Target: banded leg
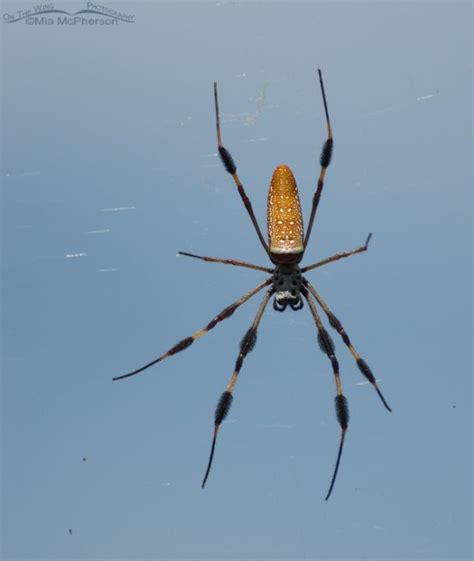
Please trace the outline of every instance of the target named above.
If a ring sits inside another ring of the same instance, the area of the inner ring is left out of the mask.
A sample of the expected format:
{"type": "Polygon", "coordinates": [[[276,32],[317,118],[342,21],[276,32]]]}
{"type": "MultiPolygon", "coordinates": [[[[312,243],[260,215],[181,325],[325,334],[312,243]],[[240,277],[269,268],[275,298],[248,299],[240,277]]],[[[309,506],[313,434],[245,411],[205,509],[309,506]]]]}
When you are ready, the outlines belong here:
{"type": "Polygon", "coordinates": [[[145,365],[129,373],[113,378],[113,381],[119,380],[133,376],[145,370],[170,356],[171,356],[189,347],[193,342],[207,333],[223,320],[231,316],[236,309],[265,287],[273,283],[271,278],[264,281],[248,292],[236,301],[227,307],[218,314],[204,327],[179,342],[162,355],[145,365]]]}
{"type": "Polygon", "coordinates": [[[330,164],[333,150],[333,137],[328,110],[321,70],[318,69],[319,80],[322,94],[326,118],[327,130],[327,139],[323,146],[320,158],[320,174],[318,179],[317,188],[313,198],[312,207],[304,242],[304,248],[306,248],[311,232],[323,188],[326,171],[330,164]]]}
{"type": "Polygon", "coordinates": [[[206,256],[200,256],[195,254],[179,251],[178,255],[186,256],[195,258],[209,262],[221,263],[226,264],[257,270],[265,272],[272,274],[274,269],[270,268],[251,264],[238,260],[232,259],[218,258],[206,256]]]}
{"type": "Polygon", "coordinates": [[[238,189],[238,191],[250,217],[260,241],[266,252],[270,256],[269,248],[262,234],[256,218],[250,201],[246,194],[243,186],[237,174],[237,168],[230,153],[223,145],[220,127],[220,119],[218,101],[217,83],[214,81],[214,98],[215,104],[216,124],[218,151],[222,162],[226,170],[232,177],[238,189]]]}
{"type": "Polygon", "coordinates": [[[337,331],[352,354],[361,372],[373,386],[380,398],[383,404],[388,411],[392,412],[392,410],[386,401],[379,388],[376,379],[367,363],[361,357],[352,344],[349,337],[340,322],[332,312],[313,286],[305,279],[303,279],[303,283],[307,287],[318,303],[324,311],[332,327],[337,331]]]}
{"type": "Polygon", "coordinates": [[[337,254],[315,263],[305,267],[301,268],[301,272],[306,272],[322,266],[337,260],[344,258],[363,252],[367,251],[370,239],[371,239],[372,235],[370,232],[364,245],[358,247],[350,251],[337,254]]]}
{"type": "Polygon", "coordinates": [[[322,351],[326,353],[331,363],[335,380],[336,388],[336,392],[335,403],[337,419],[341,428],[341,434],[339,448],[336,462],[329,489],[324,500],[328,500],[332,492],[337,475],[342,454],[346,431],[348,427],[349,415],[347,400],[343,394],[339,371],[339,365],[336,357],[334,353],[335,348],[334,343],[323,325],[318,312],[314,303],[304,286],[301,291],[307,301],[316,324],[318,331],[318,342],[322,351]]]}
{"type": "Polygon", "coordinates": [[[226,417],[230,409],[233,399],[233,392],[244,360],[248,353],[252,351],[256,343],[257,333],[257,329],[269,300],[275,291],[272,286],[266,293],[257,311],[254,321],[244,336],[240,344],[240,351],[235,364],[234,371],[226,388],[219,400],[215,412],[214,430],[211,449],[207,467],[202,484],[202,488],[204,488],[209,475],[213,460],[217,437],[220,426],[226,417]]]}

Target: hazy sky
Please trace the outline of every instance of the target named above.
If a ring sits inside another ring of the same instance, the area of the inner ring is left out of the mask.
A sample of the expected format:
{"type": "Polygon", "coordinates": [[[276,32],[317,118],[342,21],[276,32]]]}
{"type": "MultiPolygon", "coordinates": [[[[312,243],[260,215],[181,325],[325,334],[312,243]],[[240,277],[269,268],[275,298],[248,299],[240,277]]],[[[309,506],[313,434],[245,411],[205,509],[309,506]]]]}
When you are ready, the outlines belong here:
{"type": "MultiPolygon", "coordinates": [[[[34,3],[19,1],[2,4],[3,364],[3,559],[319,559],[471,559],[472,517],[472,259],[472,5],[468,2],[191,2],[98,2],[88,8],[109,10],[109,17],[88,14],[96,23],[58,23],[59,13],[24,19],[17,11],[33,9],[34,3]],[[339,430],[334,411],[334,382],[329,361],[318,348],[314,323],[307,308],[278,314],[269,307],[263,319],[256,348],[243,365],[228,421],[223,424],[207,489],[200,487],[210,448],[214,407],[232,372],[240,340],[255,316],[258,296],[189,349],[134,378],[114,383],[111,378],[143,365],[207,323],[218,312],[264,279],[264,273],[175,257],[179,250],[269,264],[233,184],[216,157],[212,83],[219,82],[223,132],[264,232],[267,188],[275,165],[285,163],[293,168],[307,222],[326,128],[316,68],[323,70],[335,137],[335,152],[304,263],[359,246],[373,232],[370,251],[308,274],[374,372],[394,413],[386,412],[336,332],[333,336],[352,417],[338,479],[331,500],[324,502],[337,451],[339,430]],[[113,20],[110,10],[121,11],[122,20],[113,20]]],[[[72,14],[87,8],[87,2],[54,2],[54,9],[72,14]]]]}

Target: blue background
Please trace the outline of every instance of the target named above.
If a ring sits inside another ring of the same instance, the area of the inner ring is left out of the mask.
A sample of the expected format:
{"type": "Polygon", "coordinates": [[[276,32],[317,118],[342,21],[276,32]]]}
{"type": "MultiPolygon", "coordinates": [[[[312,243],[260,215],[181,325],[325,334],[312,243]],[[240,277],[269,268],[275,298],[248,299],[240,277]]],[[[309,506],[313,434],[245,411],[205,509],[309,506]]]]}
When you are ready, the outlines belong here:
{"type": "MultiPolygon", "coordinates": [[[[109,3],[105,5],[134,15],[134,22],[108,26],[68,26],[3,23],[2,144],[3,224],[3,559],[275,559],[471,559],[472,427],[471,307],[472,5],[467,2],[220,3],[109,3]],[[208,322],[219,311],[262,280],[263,273],[175,257],[179,250],[268,264],[235,188],[217,159],[211,82],[219,82],[224,141],[231,151],[264,231],[267,186],[276,164],[290,164],[297,178],[306,222],[318,173],[325,125],[316,69],[322,67],[335,136],[335,150],[305,263],[361,245],[369,231],[374,233],[370,251],[308,274],[375,373],[394,413],[386,412],[338,336],[333,334],[352,417],[338,480],[330,502],[324,502],[337,451],[339,431],[334,412],[334,384],[329,361],[318,349],[314,324],[308,310],[278,314],[269,308],[260,327],[258,344],[243,366],[228,421],[223,425],[207,490],[199,488],[209,453],[215,403],[231,374],[241,338],[255,315],[257,297],[189,349],[136,378],[112,383],[111,378],[144,364],[208,322]]],[[[61,2],[54,6],[71,12],[85,8],[85,2],[61,2]]],[[[32,3],[6,2],[2,13],[32,7],[32,3]]]]}

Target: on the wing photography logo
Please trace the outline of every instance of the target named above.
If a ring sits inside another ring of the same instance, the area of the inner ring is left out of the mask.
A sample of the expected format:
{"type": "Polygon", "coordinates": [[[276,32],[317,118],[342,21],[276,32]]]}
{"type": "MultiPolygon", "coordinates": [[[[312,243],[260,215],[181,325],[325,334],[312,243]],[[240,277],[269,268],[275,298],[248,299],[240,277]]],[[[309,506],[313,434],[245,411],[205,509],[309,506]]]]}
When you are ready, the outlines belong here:
{"type": "Polygon", "coordinates": [[[3,14],[3,21],[10,24],[17,23],[23,23],[27,25],[40,26],[56,25],[61,26],[117,26],[121,23],[134,23],[134,15],[128,14],[94,2],[87,2],[86,7],[75,11],[69,11],[58,8],[53,3],[41,4],[36,5],[28,9],[18,9],[12,12],[3,14]]]}

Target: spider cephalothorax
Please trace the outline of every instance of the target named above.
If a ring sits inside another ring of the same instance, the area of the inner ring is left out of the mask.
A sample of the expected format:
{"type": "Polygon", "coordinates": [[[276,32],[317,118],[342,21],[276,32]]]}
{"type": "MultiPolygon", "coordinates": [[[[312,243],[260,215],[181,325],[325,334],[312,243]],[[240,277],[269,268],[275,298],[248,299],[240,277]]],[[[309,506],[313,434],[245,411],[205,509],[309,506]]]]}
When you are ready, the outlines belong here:
{"type": "Polygon", "coordinates": [[[299,310],[303,308],[303,301],[300,292],[302,284],[302,275],[299,266],[295,264],[277,264],[273,273],[273,286],[275,290],[275,297],[273,303],[273,308],[277,311],[283,312],[288,305],[294,310],[299,310]]]}
{"type": "Polygon", "coordinates": [[[343,258],[366,251],[371,235],[367,237],[365,244],[352,250],[337,254],[307,266],[299,267],[308,243],[324,184],[325,174],[331,160],[333,145],[333,139],[321,71],[318,70],[327,126],[327,136],[320,158],[320,171],[307,228],[305,233],[296,181],[290,168],[283,164],[275,167],[268,192],[267,214],[268,244],[264,239],[250,201],[238,176],[236,166],[229,152],[223,145],[220,128],[217,87],[214,82],[214,92],[218,153],[226,170],[232,177],[262,245],[274,267],[260,266],[237,260],[196,255],[184,251],[179,254],[211,262],[217,262],[260,271],[270,275],[251,290],[217,314],[208,324],[176,344],[163,354],[147,364],[131,372],[114,378],[116,380],[133,376],[168,357],[184,350],[226,318],[230,317],[237,308],[266,287],[266,290],[252,323],[241,342],[234,369],[226,388],[219,399],[215,412],[213,437],[209,461],[201,487],[205,486],[212,464],[218,432],[232,405],[234,389],[245,357],[253,350],[257,339],[257,329],[270,298],[274,295],[273,308],[278,311],[284,311],[288,305],[294,310],[301,310],[305,299],[317,329],[319,345],[330,361],[336,388],[335,404],[337,417],[341,430],[341,435],[336,462],[326,500],[331,494],[337,475],[349,419],[347,401],[342,391],[342,385],[333,341],[323,324],[317,305],[325,314],[331,327],[336,330],[353,356],[360,371],[373,386],[387,410],[391,410],[381,393],[373,373],[352,344],[341,323],[332,312],[311,283],[302,275],[306,272],[343,258]]]}

